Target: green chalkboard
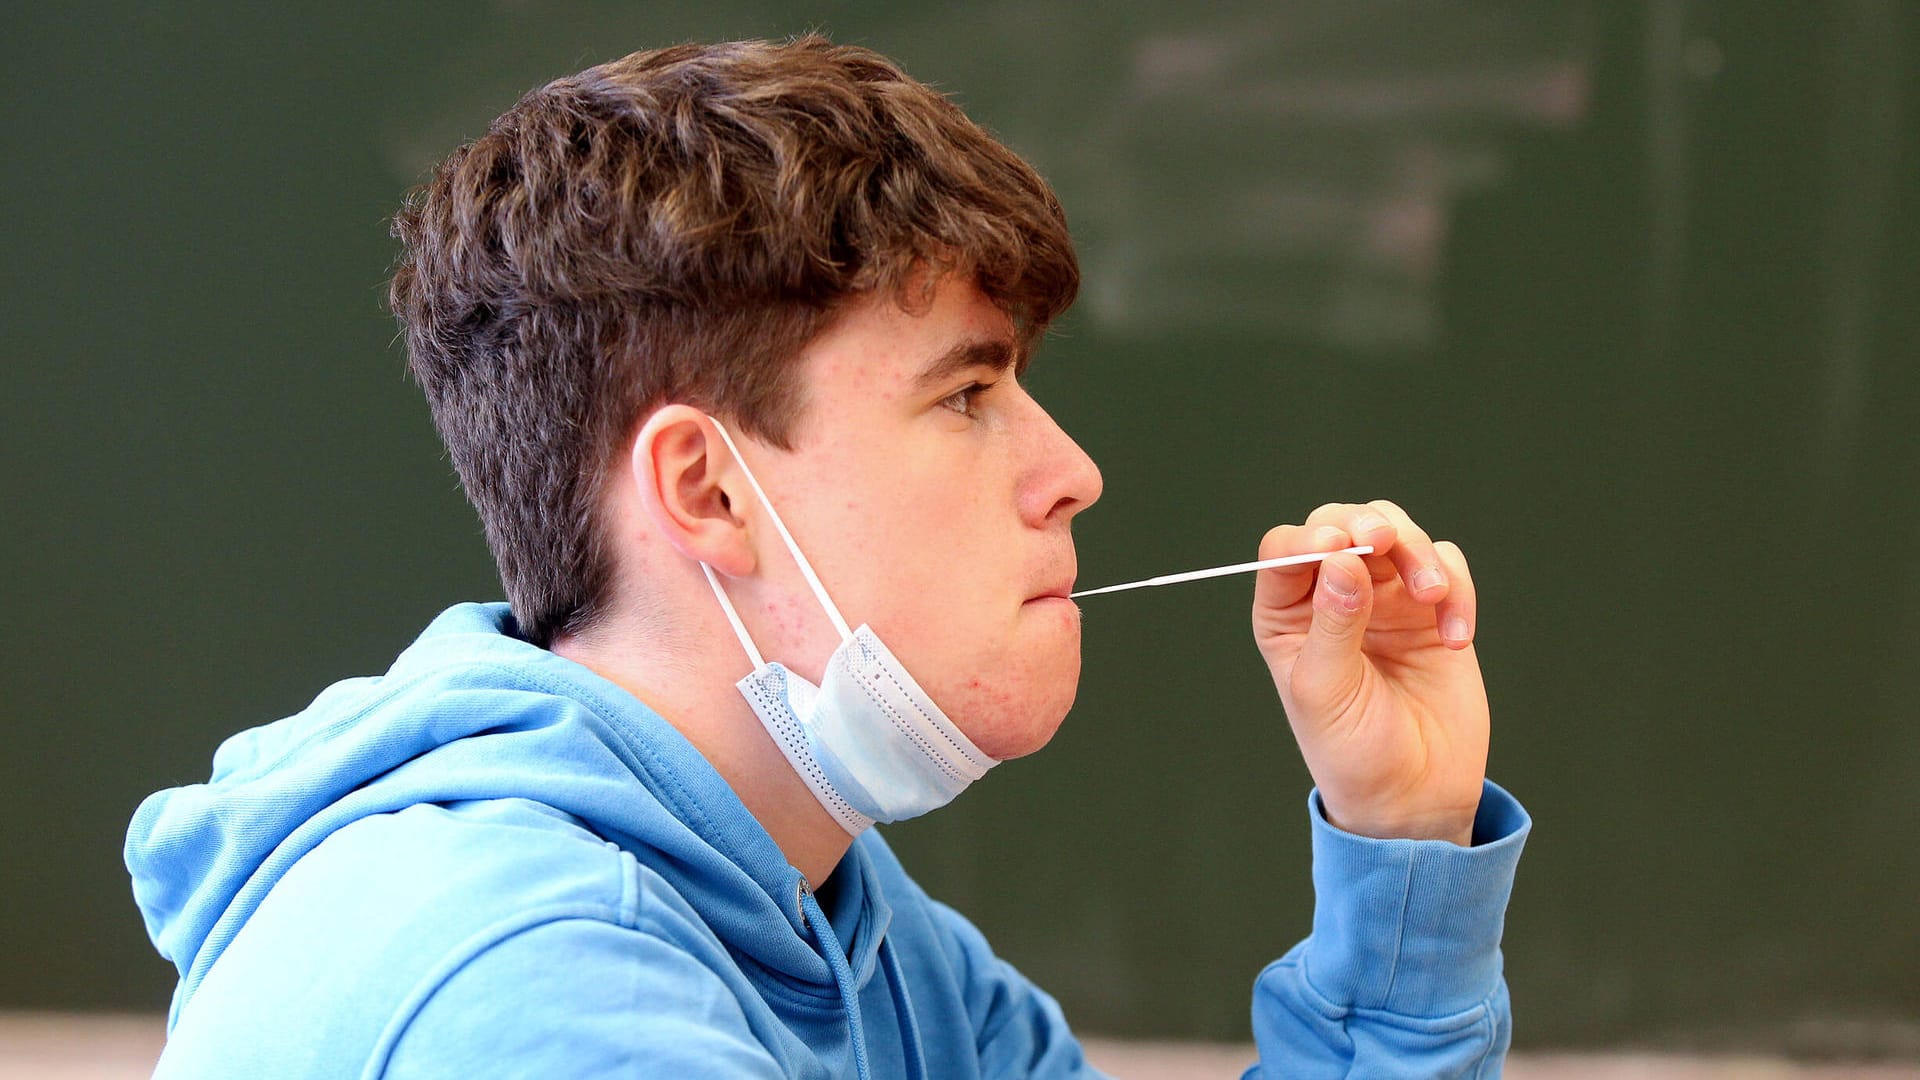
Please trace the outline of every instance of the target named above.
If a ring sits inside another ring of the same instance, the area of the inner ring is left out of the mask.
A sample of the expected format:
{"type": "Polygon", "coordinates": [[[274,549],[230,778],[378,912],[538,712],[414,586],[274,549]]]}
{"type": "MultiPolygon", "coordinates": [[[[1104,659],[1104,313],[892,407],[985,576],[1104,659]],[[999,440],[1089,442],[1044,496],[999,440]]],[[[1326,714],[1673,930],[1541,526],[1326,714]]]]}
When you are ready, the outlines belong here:
{"type": "MultiPolygon", "coordinates": [[[[149,790],[202,778],[224,735],[297,709],[331,679],[379,670],[441,606],[498,595],[489,558],[403,366],[381,296],[393,248],[383,221],[425,169],[536,83],[642,47],[819,29],[889,53],[957,98],[1055,182],[1081,242],[1086,292],[1033,367],[1032,389],[1105,469],[1106,500],[1077,522],[1082,582],[1096,584],[1248,558],[1263,529],[1332,499],[1394,498],[1468,551],[1480,582],[1496,776],[1538,820],[1508,921],[1507,957],[1521,1046],[1657,1043],[1916,1052],[1920,1005],[1920,724],[1920,439],[1920,234],[1920,8],[1893,0],[1812,4],[1336,0],[1283,4],[717,4],[33,5],[11,16],[0,52],[6,257],[0,268],[4,731],[0,774],[0,1007],[163,1009],[172,973],[146,943],[118,856],[127,816],[149,790]]],[[[1307,929],[1306,778],[1245,628],[1247,581],[1231,579],[1088,601],[1081,699],[1055,744],[890,838],[931,891],[963,908],[1089,1032],[1243,1039],[1253,975],[1307,929]]]]}

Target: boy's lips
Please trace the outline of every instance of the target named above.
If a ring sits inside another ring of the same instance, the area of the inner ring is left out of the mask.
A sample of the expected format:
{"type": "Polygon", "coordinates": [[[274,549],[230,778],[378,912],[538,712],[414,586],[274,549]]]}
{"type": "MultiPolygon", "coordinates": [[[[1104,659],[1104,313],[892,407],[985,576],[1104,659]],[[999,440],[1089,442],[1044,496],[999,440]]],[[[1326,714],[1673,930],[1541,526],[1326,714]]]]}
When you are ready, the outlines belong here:
{"type": "Polygon", "coordinates": [[[1072,590],[1074,579],[1070,577],[1063,581],[1045,588],[1040,592],[1030,597],[1028,602],[1049,599],[1068,599],[1072,590]]]}

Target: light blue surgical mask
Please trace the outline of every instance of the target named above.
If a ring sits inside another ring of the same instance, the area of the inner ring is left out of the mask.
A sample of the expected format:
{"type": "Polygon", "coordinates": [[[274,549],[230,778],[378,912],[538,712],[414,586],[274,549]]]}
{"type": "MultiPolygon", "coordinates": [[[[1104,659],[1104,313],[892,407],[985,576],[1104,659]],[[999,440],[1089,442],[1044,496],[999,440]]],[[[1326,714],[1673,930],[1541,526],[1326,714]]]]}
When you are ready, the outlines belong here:
{"type": "Polygon", "coordinates": [[[842,641],[830,657],[818,688],[780,663],[763,659],[712,569],[702,562],[703,571],[754,669],[735,684],[774,740],[821,804],[850,835],[857,836],[876,821],[892,822],[915,817],[945,805],[998,762],[980,751],[944,714],[867,624],[850,629],[764,492],[726,428],[712,420],[842,641]]]}

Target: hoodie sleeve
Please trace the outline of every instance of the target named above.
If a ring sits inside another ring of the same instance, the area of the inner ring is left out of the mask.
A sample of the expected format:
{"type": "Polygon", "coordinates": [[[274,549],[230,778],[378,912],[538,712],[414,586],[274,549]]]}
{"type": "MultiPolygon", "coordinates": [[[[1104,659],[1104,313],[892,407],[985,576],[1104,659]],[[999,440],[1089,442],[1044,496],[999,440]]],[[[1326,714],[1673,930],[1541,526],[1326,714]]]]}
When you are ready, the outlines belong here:
{"type": "Polygon", "coordinates": [[[1441,841],[1376,840],[1345,833],[1327,822],[1316,791],[1309,799],[1316,905],[1311,935],[1262,972],[1255,985],[1252,1022],[1261,1061],[1246,1073],[1248,1080],[1363,1076],[1420,1078],[1497,1076],[1511,1039],[1511,1014],[1500,950],[1505,911],[1530,820],[1517,801],[1497,785],[1485,783],[1470,848],[1441,841]]]}
{"type": "Polygon", "coordinates": [[[783,1072],[755,1037],[735,997],[717,975],[689,954],[651,935],[594,918],[554,918],[502,937],[436,980],[390,1034],[363,1075],[391,1080],[509,1076],[607,1077],[637,1075],[728,1078],[780,1077],[783,1072]]]}

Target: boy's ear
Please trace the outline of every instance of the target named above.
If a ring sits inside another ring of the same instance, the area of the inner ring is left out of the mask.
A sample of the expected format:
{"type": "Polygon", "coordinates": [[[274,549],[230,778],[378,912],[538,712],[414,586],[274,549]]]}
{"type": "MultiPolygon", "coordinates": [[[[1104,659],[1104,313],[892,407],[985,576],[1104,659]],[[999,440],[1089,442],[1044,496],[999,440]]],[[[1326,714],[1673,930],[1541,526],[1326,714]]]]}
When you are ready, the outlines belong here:
{"type": "Polygon", "coordinates": [[[642,424],[631,446],[632,473],[644,512],[653,528],[687,558],[705,563],[726,576],[740,576],[753,572],[755,558],[743,518],[736,512],[737,490],[743,487],[728,448],[706,414],[686,404],[669,404],[658,409],[642,424]]]}

